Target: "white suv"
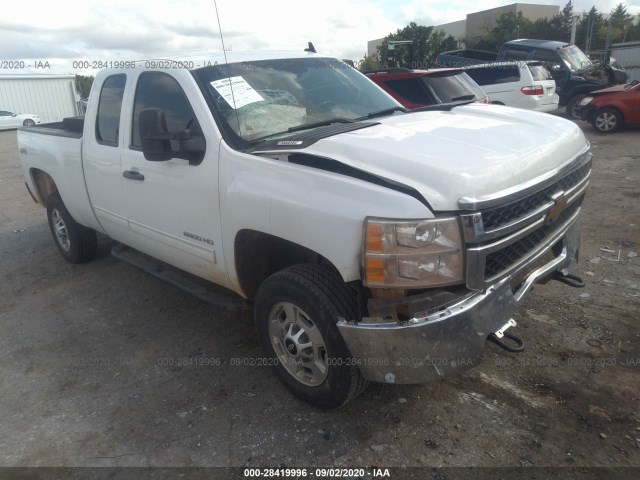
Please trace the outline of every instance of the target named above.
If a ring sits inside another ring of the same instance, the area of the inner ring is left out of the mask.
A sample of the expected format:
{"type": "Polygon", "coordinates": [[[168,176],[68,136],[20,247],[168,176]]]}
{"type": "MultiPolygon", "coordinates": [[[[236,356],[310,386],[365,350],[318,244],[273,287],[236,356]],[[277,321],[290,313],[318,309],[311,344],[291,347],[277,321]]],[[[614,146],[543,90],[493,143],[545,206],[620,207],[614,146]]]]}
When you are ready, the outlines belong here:
{"type": "Polygon", "coordinates": [[[533,61],[526,62],[520,61],[513,61],[509,62],[498,62],[486,64],[474,65],[465,68],[466,73],[480,85],[490,98],[492,103],[537,111],[548,112],[558,109],[559,98],[555,91],[557,86],[550,73],[542,63],[533,61]]]}

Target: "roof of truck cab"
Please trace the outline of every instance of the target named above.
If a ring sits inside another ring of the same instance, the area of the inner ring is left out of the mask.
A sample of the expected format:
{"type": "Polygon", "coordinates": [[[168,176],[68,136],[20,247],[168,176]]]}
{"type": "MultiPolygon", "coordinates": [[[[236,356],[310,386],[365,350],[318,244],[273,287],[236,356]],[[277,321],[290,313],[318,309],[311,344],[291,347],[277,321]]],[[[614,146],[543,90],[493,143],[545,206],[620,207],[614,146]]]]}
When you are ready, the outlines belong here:
{"type": "Polygon", "coordinates": [[[186,63],[195,65],[191,69],[196,69],[213,64],[238,63],[253,61],[272,60],[302,58],[321,58],[323,57],[334,58],[330,56],[319,55],[318,53],[295,50],[297,51],[246,51],[226,52],[226,56],[222,51],[207,53],[202,53],[190,55],[172,56],[149,59],[139,61],[139,63],[169,61],[186,63]]]}

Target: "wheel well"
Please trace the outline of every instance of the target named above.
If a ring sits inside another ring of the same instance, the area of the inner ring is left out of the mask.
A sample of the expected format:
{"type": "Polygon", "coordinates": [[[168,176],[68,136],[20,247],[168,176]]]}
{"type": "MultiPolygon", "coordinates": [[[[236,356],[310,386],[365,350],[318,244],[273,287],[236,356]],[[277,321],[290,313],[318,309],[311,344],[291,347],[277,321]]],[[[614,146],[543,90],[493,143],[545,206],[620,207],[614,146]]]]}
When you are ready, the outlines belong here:
{"type": "Polygon", "coordinates": [[[31,174],[35,188],[41,204],[46,206],[46,202],[50,195],[58,192],[57,186],[51,176],[45,172],[41,170],[33,168],[31,170],[31,174]]]}
{"type": "Polygon", "coordinates": [[[490,103],[497,105],[504,105],[502,106],[506,105],[502,102],[498,101],[493,101],[490,103]]]}
{"type": "Polygon", "coordinates": [[[302,263],[323,265],[333,270],[340,275],[334,265],[323,256],[307,248],[276,236],[252,230],[242,230],[237,234],[234,245],[236,270],[240,285],[244,293],[249,300],[253,300],[260,284],[269,276],[285,268],[302,263]]]}

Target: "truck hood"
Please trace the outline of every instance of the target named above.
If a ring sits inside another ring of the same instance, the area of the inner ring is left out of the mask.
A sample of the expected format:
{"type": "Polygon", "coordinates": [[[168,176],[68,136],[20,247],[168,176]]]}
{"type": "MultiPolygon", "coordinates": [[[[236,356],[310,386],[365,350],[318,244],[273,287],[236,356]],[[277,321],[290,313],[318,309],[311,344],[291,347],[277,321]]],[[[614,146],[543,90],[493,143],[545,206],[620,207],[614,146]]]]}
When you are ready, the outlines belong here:
{"type": "Polygon", "coordinates": [[[457,201],[463,198],[481,199],[498,194],[517,191],[519,186],[529,183],[570,162],[588,149],[588,143],[579,127],[571,122],[553,115],[491,105],[471,104],[454,108],[450,111],[429,111],[390,116],[379,120],[380,124],[322,139],[299,152],[332,159],[382,178],[408,186],[419,192],[435,211],[452,211],[461,209],[457,201]]]}

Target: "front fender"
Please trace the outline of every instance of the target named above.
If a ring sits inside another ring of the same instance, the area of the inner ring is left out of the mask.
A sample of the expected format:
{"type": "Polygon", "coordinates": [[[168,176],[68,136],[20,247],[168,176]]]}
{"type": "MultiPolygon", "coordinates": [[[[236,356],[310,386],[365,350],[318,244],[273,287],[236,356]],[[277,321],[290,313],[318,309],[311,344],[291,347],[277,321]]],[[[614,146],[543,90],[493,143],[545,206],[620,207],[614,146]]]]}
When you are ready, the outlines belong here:
{"type": "Polygon", "coordinates": [[[220,192],[224,253],[230,279],[237,291],[240,287],[237,276],[234,243],[237,232],[246,229],[267,233],[295,243],[321,255],[332,263],[345,281],[360,280],[360,264],[363,222],[367,216],[398,218],[432,218],[433,214],[425,205],[409,195],[358,179],[306,166],[288,163],[285,157],[277,159],[237,152],[223,144],[220,155],[220,192]]]}

